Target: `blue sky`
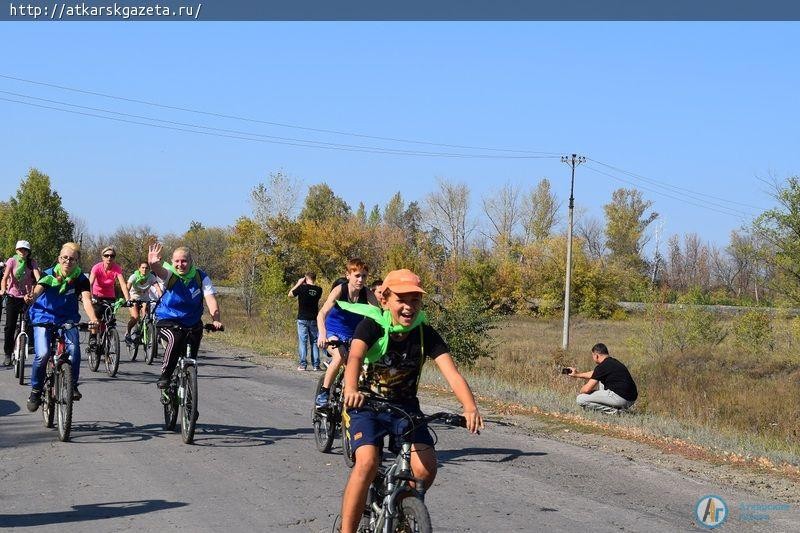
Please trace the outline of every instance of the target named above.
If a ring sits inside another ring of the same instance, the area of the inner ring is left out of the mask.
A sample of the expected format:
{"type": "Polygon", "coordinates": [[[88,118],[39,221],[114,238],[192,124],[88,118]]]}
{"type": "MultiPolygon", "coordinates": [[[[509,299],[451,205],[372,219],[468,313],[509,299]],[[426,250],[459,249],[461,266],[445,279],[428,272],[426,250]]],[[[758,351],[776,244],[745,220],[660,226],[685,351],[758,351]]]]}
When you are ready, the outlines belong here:
{"type": "Polygon", "coordinates": [[[713,242],[726,245],[730,231],[773,204],[760,177],[793,175],[800,169],[798,126],[800,121],[797,23],[222,23],[0,23],[0,46],[7,51],[0,65],[0,169],[5,197],[12,195],[19,180],[33,166],[50,175],[68,210],[86,220],[92,232],[113,231],[118,225],[148,223],[160,232],[182,232],[194,218],[208,225],[228,225],[250,212],[248,192],[271,172],[282,170],[309,185],[325,181],[351,205],[384,203],[399,189],[407,200],[420,200],[435,187],[436,176],[470,185],[476,213],[480,198],[508,181],[528,189],[547,176],[566,208],[570,169],[556,158],[498,158],[430,157],[309,148],[197,134],[104,119],[11,102],[7,99],[66,109],[65,103],[112,111],[117,119],[142,121],[119,113],[269,136],[401,150],[478,154],[521,154],[411,144],[275,126],[264,122],[445,144],[585,155],[592,160],[577,170],[576,205],[599,218],[614,188],[637,186],[662,216],[664,234],[695,232],[713,242]],[[24,82],[6,76],[250,120],[245,121],[146,105],[24,82]]]}

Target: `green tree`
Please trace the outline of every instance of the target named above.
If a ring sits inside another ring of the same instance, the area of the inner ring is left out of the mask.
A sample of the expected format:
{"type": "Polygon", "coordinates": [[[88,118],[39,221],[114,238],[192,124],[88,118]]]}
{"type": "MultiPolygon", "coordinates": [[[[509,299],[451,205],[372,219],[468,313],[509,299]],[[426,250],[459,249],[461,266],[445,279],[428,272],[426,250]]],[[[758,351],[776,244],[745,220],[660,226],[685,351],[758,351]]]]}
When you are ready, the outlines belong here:
{"type": "Polygon", "coordinates": [[[646,267],[646,262],[641,254],[643,248],[647,241],[645,233],[646,228],[658,217],[658,213],[654,212],[646,213],[652,205],[652,201],[644,200],[641,192],[635,189],[627,189],[621,188],[613,192],[611,202],[604,206],[606,218],[606,243],[611,255],[610,259],[625,268],[643,274],[646,267]]]}
{"type": "Polygon", "coordinates": [[[34,257],[41,261],[43,267],[54,262],[63,243],[72,240],[74,227],[68,212],[64,209],[60,195],[51,189],[50,177],[33,168],[21,182],[16,195],[10,199],[5,231],[7,242],[11,248],[17,239],[25,239],[30,241],[34,257]]]}
{"type": "Polygon", "coordinates": [[[536,241],[542,241],[551,236],[554,227],[558,221],[557,213],[560,206],[548,179],[544,178],[539,181],[536,188],[529,193],[522,206],[522,223],[524,231],[524,243],[528,243],[536,241]]]}
{"type": "Polygon", "coordinates": [[[763,213],[755,220],[753,225],[755,233],[767,241],[771,246],[771,253],[763,253],[762,256],[767,263],[775,269],[775,276],[772,283],[778,294],[782,294],[789,304],[795,305],[800,304],[800,177],[794,176],[787,179],[785,184],[773,183],[773,197],[778,201],[778,206],[763,213]]]}
{"type": "Polygon", "coordinates": [[[309,191],[299,216],[299,220],[306,220],[319,223],[323,223],[332,219],[345,219],[351,212],[349,205],[342,199],[334,194],[333,190],[325,183],[309,186],[309,191]]]}

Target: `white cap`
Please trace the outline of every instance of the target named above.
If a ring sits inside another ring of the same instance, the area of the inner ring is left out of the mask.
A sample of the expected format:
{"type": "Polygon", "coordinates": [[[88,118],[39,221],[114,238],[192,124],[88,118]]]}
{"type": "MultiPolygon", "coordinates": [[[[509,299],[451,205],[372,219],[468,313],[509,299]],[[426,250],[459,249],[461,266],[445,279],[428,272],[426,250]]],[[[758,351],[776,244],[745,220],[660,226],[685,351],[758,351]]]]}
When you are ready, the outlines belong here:
{"type": "Polygon", "coordinates": [[[30,251],[31,249],[30,243],[26,240],[18,240],[15,246],[15,249],[22,249],[22,248],[26,249],[30,251]]]}

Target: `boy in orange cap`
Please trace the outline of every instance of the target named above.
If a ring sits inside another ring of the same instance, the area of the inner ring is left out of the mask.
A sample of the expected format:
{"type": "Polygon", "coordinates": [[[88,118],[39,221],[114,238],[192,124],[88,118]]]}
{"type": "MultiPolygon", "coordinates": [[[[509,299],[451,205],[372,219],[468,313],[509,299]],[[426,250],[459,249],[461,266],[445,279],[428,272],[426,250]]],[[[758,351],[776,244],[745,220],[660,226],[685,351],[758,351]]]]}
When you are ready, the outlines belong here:
{"type": "MultiPolygon", "coordinates": [[[[383,307],[388,313],[371,312],[356,328],[351,344],[349,357],[344,376],[344,397],[347,425],[355,462],[343,494],[341,532],[346,533],[355,532],[364,508],[368,487],[376,475],[380,460],[381,447],[385,436],[398,433],[402,418],[396,414],[360,409],[364,402],[364,396],[359,387],[372,396],[391,403],[407,412],[420,412],[417,392],[422,366],[427,358],[433,359],[462,406],[468,430],[474,434],[484,426],[470,387],[456,367],[444,340],[426,321],[422,306],[423,290],[418,276],[408,269],[391,271],[382,282],[383,307]]],[[[427,489],[435,479],[437,463],[433,440],[426,426],[413,432],[411,462],[413,476],[422,480],[427,489]]]]}

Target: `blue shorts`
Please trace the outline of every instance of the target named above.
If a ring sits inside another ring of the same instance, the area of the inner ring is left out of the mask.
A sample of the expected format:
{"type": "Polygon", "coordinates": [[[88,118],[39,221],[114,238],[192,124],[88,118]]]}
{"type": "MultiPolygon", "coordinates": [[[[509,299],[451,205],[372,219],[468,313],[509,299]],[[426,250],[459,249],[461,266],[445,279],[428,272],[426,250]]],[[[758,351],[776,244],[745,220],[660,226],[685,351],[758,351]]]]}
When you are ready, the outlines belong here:
{"type": "MultiPolygon", "coordinates": [[[[353,452],[361,445],[374,445],[382,448],[385,435],[393,435],[398,437],[406,432],[410,426],[410,421],[398,413],[390,412],[376,412],[370,409],[351,408],[346,410],[343,414],[343,422],[349,438],[353,452]]],[[[415,444],[425,444],[431,446],[435,444],[427,425],[421,425],[411,435],[410,441],[415,444]]],[[[420,413],[419,404],[415,403],[397,405],[410,413],[420,413]]]]}

